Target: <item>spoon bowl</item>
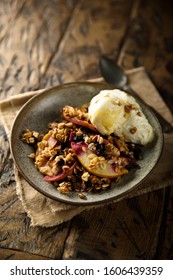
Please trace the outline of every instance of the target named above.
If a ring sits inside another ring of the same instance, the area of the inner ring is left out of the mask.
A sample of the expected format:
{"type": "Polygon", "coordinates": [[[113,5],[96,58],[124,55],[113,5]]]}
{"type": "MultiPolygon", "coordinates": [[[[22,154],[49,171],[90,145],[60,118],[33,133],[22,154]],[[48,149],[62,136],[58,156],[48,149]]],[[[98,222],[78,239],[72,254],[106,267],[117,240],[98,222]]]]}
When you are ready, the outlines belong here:
{"type": "MultiPolygon", "coordinates": [[[[107,83],[111,84],[117,88],[119,88],[130,93],[135,98],[143,103],[145,102],[140,98],[140,97],[128,84],[128,80],[127,76],[121,67],[118,65],[111,59],[103,55],[100,59],[99,61],[99,65],[101,73],[107,83]]],[[[153,111],[157,117],[159,121],[161,126],[164,133],[171,133],[173,130],[173,126],[157,111],[151,106],[147,105],[153,111]]]]}
{"type": "Polygon", "coordinates": [[[106,57],[107,56],[102,56],[100,59],[99,64],[99,68],[100,66],[101,73],[104,78],[106,82],[112,84],[117,86],[115,87],[124,87],[127,83],[127,77],[123,70],[119,65],[115,64],[113,60],[106,57]]]}

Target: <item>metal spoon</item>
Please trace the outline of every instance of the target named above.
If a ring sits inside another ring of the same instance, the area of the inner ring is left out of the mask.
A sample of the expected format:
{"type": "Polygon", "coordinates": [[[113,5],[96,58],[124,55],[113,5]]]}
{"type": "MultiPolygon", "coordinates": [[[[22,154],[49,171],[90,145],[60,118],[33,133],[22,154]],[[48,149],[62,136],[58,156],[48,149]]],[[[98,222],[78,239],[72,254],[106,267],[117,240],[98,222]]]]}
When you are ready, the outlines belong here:
{"type": "MultiPolygon", "coordinates": [[[[99,64],[100,70],[102,75],[107,83],[109,83],[115,86],[115,87],[123,89],[123,90],[128,92],[133,96],[139,100],[144,103],[144,102],[134,90],[132,90],[128,84],[128,80],[127,76],[124,72],[122,68],[116,64],[115,63],[113,60],[105,56],[102,56],[100,59],[99,64]]],[[[157,117],[159,121],[161,126],[164,133],[169,133],[173,131],[173,126],[165,119],[152,107],[147,104],[148,107],[154,112],[157,117]]]]}

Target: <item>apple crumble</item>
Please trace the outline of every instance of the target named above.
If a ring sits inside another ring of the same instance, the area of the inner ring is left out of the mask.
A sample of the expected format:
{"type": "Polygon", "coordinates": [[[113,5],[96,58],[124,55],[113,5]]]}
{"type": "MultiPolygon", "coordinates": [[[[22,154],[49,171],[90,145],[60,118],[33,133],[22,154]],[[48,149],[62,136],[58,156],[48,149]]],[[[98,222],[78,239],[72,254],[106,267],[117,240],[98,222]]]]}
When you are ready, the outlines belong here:
{"type": "Polygon", "coordinates": [[[27,129],[21,136],[22,141],[32,146],[33,148],[33,153],[28,156],[34,161],[35,166],[44,176],[44,180],[52,184],[61,194],[68,194],[75,191],[81,199],[87,199],[87,193],[90,192],[94,193],[107,190],[112,187],[112,182],[118,181],[122,176],[126,174],[132,169],[139,167],[137,162],[141,156],[141,145],[127,142],[126,143],[123,137],[118,137],[113,134],[105,136],[100,134],[94,126],[90,122],[88,114],[88,106],[85,105],[80,108],[74,108],[70,106],[65,106],[62,110],[63,121],[54,121],[48,125],[48,129],[44,135],[36,131],[31,131],[27,129]]]}

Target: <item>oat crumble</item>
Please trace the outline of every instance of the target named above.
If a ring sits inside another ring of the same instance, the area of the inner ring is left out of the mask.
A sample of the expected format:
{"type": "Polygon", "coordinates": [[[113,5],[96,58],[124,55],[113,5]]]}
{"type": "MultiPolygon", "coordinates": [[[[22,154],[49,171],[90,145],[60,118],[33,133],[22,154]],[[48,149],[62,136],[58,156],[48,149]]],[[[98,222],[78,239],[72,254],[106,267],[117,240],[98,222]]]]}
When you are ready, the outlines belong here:
{"type": "MultiPolygon", "coordinates": [[[[35,166],[44,176],[44,180],[51,183],[62,194],[67,195],[72,192],[76,192],[81,199],[87,199],[87,193],[90,192],[94,193],[107,190],[112,187],[112,183],[120,180],[122,175],[127,173],[132,169],[138,167],[137,160],[140,159],[141,151],[141,146],[133,143],[126,143],[123,137],[118,137],[114,135],[104,136],[99,134],[90,124],[88,114],[88,105],[85,105],[80,108],[74,108],[70,106],[66,106],[61,110],[64,117],[64,122],[56,120],[48,124],[48,132],[44,135],[38,132],[27,129],[20,137],[23,142],[33,146],[34,151],[29,156],[34,162],[35,166]],[[105,168],[110,168],[111,172],[115,172],[116,176],[115,177],[101,176],[102,173],[97,175],[95,174],[95,170],[105,170],[105,168]],[[88,169],[80,162],[80,153],[86,157],[87,165],[88,169]],[[79,154],[74,149],[72,143],[81,149],[79,154]]],[[[130,105],[125,107],[125,111],[126,113],[133,109],[130,105]]],[[[135,133],[135,127],[131,129],[131,133],[135,133]]]]}

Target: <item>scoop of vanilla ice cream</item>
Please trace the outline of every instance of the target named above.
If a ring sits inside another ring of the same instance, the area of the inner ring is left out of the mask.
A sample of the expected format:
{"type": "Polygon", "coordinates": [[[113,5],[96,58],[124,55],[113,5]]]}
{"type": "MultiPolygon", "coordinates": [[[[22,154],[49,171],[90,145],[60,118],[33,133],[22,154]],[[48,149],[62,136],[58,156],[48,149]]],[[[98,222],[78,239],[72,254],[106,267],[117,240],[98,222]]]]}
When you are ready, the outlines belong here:
{"type": "Polygon", "coordinates": [[[105,135],[109,135],[113,133],[117,136],[121,137],[122,135],[126,141],[131,142],[138,144],[145,145],[153,140],[154,132],[152,127],[143,113],[139,105],[133,97],[127,93],[118,89],[112,90],[103,90],[98,94],[92,98],[88,111],[89,117],[91,122],[97,129],[101,134],[105,135]]]}
{"type": "Polygon", "coordinates": [[[113,91],[103,90],[91,100],[88,112],[89,114],[90,119],[91,123],[95,126],[100,133],[104,135],[108,135],[114,132],[116,126],[121,126],[125,119],[124,118],[124,108],[119,103],[122,98],[123,92],[119,91],[120,96],[119,97],[121,98],[117,98],[118,94],[115,90],[113,91]]]}

